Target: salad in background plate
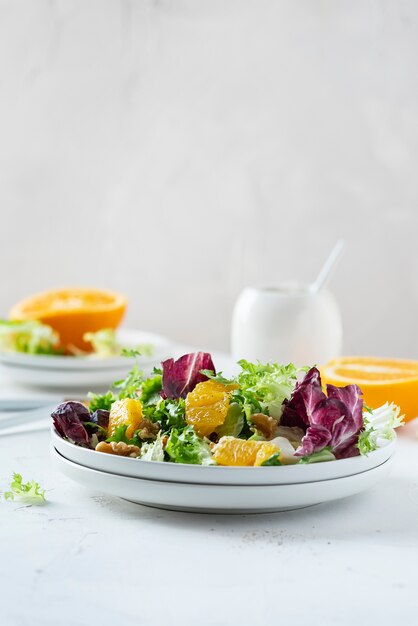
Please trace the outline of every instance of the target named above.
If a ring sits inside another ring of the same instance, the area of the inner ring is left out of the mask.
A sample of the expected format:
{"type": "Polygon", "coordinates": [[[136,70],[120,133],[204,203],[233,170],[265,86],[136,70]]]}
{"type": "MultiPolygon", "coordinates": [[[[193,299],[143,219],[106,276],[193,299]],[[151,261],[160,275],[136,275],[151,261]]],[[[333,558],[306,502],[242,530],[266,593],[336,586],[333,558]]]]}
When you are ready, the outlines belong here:
{"type": "Polygon", "coordinates": [[[251,363],[244,360],[239,361],[240,372],[230,379],[216,372],[210,353],[198,352],[185,355],[176,360],[167,359],[146,378],[136,364],[126,378],[119,381],[105,394],[90,394],[89,406],[73,401],[62,403],[51,414],[57,434],[75,445],[103,453],[139,460],[201,465],[244,466],[276,466],[333,461],[368,454],[395,439],[395,428],[402,424],[399,407],[388,403],[376,409],[370,409],[363,404],[361,389],[355,383],[344,387],[328,385],[323,389],[319,370],[315,367],[299,369],[292,365],[251,363]]]}
{"type": "Polygon", "coordinates": [[[152,357],[153,345],[147,344],[132,346],[124,346],[117,340],[116,331],[124,316],[128,300],[122,295],[111,291],[86,288],[67,288],[44,292],[27,298],[16,304],[10,312],[10,320],[0,320],[0,352],[21,353],[31,355],[74,356],[84,356],[93,355],[100,358],[109,358],[121,356],[127,352],[129,357],[133,348],[146,357],[152,357]]]}
{"type": "Polygon", "coordinates": [[[69,344],[65,351],[60,342],[58,333],[51,327],[36,320],[26,321],[10,321],[0,320],[0,351],[10,353],[22,353],[30,355],[67,356],[90,356],[98,358],[110,358],[122,356],[132,356],[135,352],[147,357],[153,357],[154,345],[150,343],[137,344],[133,346],[124,345],[120,342],[114,329],[110,328],[101,329],[95,332],[85,332],[82,339],[92,347],[89,351],[79,349],[73,344],[69,344]]]}

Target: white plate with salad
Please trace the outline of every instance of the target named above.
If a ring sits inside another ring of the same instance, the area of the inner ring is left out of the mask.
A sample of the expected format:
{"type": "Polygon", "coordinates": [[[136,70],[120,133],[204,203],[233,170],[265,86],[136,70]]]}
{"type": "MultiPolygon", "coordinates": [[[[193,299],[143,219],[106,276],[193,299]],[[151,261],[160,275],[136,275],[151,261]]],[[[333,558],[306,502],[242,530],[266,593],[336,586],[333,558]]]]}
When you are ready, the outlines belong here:
{"type": "Polygon", "coordinates": [[[132,365],[133,354],[144,370],[150,372],[154,366],[167,356],[172,349],[172,343],[166,338],[155,333],[126,329],[113,330],[106,329],[93,333],[89,333],[93,351],[87,354],[62,355],[47,351],[49,340],[42,325],[36,322],[20,324],[20,329],[16,330],[16,324],[0,323],[0,367],[6,377],[14,382],[37,387],[74,388],[108,387],[112,379],[126,376],[132,365]],[[38,352],[41,345],[44,351],[38,352]],[[15,332],[10,332],[11,327],[15,332]]]}
{"type": "Polygon", "coordinates": [[[161,461],[147,462],[140,462],[135,458],[124,457],[93,451],[83,447],[74,445],[59,435],[52,426],[52,445],[61,456],[70,461],[90,469],[133,478],[183,483],[231,485],[269,485],[306,483],[345,477],[365,472],[384,463],[393,456],[396,444],[395,440],[367,455],[361,455],[341,460],[337,463],[300,463],[284,466],[278,473],[275,467],[266,467],[261,471],[254,471],[253,467],[212,465],[214,466],[177,463],[169,463],[161,461]]]}
{"type": "Polygon", "coordinates": [[[198,352],[166,360],[147,377],[137,364],[124,380],[117,383],[104,394],[91,394],[89,405],[74,401],[63,402],[52,413],[54,454],[85,471],[132,480],[173,484],[215,485],[223,487],[305,485],[363,476],[356,484],[368,485],[365,474],[380,475],[378,468],[386,466],[395,449],[395,428],[402,424],[398,406],[391,404],[372,409],[364,407],[360,388],[355,384],[339,387],[328,385],[323,390],[320,373],[316,367],[297,368],[290,364],[286,365],[239,362],[240,371],[229,379],[216,370],[210,354],[198,352]]]}

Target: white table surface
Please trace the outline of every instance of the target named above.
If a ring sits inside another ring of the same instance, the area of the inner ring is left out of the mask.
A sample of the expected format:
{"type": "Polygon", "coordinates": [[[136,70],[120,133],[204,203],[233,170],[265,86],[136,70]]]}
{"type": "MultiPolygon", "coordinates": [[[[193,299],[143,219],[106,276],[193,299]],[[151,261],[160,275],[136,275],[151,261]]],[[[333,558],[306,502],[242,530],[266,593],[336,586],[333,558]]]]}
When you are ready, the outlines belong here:
{"type": "Polygon", "coordinates": [[[266,625],[275,623],[348,625],[410,623],[417,621],[418,523],[418,422],[402,428],[392,475],[371,491],[339,501],[287,513],[228,516],[179,513],[143,507],[87,490],[56,472],[49,457],[49,434],[46,430],[0,438],[0,491],[7,489],[13,470],[22,473],[25,479],[35,478],[47,491],[47,505],[32,506],[0,499],[0,623],[4,626],[67,626],[102,625],[180,626],[266,625]]]}

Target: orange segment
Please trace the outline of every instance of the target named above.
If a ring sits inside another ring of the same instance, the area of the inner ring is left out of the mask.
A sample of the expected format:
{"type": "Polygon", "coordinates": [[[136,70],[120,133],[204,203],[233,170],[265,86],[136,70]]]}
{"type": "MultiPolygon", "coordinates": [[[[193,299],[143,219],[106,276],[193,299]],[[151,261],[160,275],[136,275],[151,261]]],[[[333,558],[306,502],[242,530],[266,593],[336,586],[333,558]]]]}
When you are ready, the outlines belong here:
{"type": "Polygon", "coordinates": [[[10,313],[10,320],[38,320],[52,327],[60,336],[60,345],[65,349],[71,346],[87,351],[91,351],[92,347],[90,343],[83,341],[83,335],[87,332],[95,332],[104,328],[117,328],[125,313],[127,302],[124,296],[110,291],[84,288],[68,288],[70,289],[52,290],[31,296],[21,301],[13,307],[10,313]]]}
{"type": "MultiPolygon", "coordinates": [[[[260,466],[268,459],[273,455],[279,452],[279,448],[274,444],[270,442],[259,442],[261,444],[257,452],[254,464],[254,466],[260,466]]],[[[280,461],[282,456],[279,456],[280,461]]]]}
{"type": "Polygon", "coordinates": [[[244,440],[227,436],[221,438],[219,442],[213,448],[213,457],[219,465],[230,466],[249,466],[260,465],[266,460],[279,451],[277,446],[269,442],[250,440],[244,440]]]}
{"type": "Polygon", "coordinates": [[[108,432],[108,436],[114,435],[117,427],[123,425],[128,425],[126,432],[126,436],[131,439],[138,428],[143,418],[142,407],[140,399],[127,398],[115,402],[112,406],[109,417],[108,432]]]}
{"type": "Polygon", "coordinates": [[[193,427],[196,433],[201,437],[205,436],[208,437],[219,426],[224,423],[230,404],[230,397],[232,390],[237,386],[231,385],[225,385],[216,381],[208,380],[195,385],[197,386],[187,395],[185,403],[185,410],[186,422],[193,427]]]}
{"type": "Polygon", "coordinates": [[[418,361],[372,357],[341,357],[330,361],[320,368],[323,383],[341,386],[353,383],[358,384],[362,390],[365,404],[372,408],[376,408],[387,402],[393,402],[401,407],[401,413],[405,414],[405,421],[410,420],[418,416],[418,361]]]}

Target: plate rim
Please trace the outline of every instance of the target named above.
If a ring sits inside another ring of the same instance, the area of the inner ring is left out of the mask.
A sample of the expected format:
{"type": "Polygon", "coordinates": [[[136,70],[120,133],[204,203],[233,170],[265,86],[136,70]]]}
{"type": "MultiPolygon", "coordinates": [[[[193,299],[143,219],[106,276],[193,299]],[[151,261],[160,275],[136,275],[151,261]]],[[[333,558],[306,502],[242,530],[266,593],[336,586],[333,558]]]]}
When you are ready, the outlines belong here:
{"type": "Polygon", "coordinates": [[[393,463],[394,459],[393,455],[378,465],[367,470],[355,474],[316,481],[297,483],[269,484],[226,484],[202,483],[171,481],[167,481],[159,479],[151,479],[127,476],[105,471],[90,468],[66,458],[51,444],[51,451],[52,455],[57,455],[64,462],[70,465],[81,469],[93,474],[98,474],[102,476],[109,476],[131,482],[133,485],[135,482],[156,483],[163,485],[180,485],[183,487],[191,487],[194,489],[202,487],[206,488],[217,489],[222,488],[222,491],[226,491],[231,488],[247,490],[251,488],[258,491],[261,488],[268,488],[269,490],[286,487],[301,488],[309,485],[313,485],[338,481],[346,481],[380,469],[384,465],[393,463]]]}
{"type": "MultiPolygon", "coordinates": [[[[221,487],[241,487],[248,488],[298,486],[309,485],[355,477],[372,471],[393,460],[394,455],[392,455],[382,462],[375,466],[356,473],[343,476],[335,477],[292,483],[293,482],[281,483],[258,484],[252,483],[242,483],[238,484],[230,483],[205,483],[190,481],[185,482],[177,480],[166,480],[158,478],[152,478],[128,476],[114,472],[101,470],[89,467],[69,459],[55,448],[51,442],[51,448],[63,459],[71,464],[100,474],[114,476],[135,481],[145,481],[151,483],[190,485],[194,487],[206,486],[218,488],[221,487]]],[[[255,469],[250,467],[248,469],[255,469]]]]}
{"type": "MultiPolygon", "coordinates": [[[[192,482],[196,484],[215,484],[211,481],[216,480],[216,484],[224,484],[226,474],[238,481],[240,476],[245,475],[260,478],[254,482],[245,484],[280,484],[269,482],[273,479],[280,479],[282,484],[291,484],[291,478],[287,483],[286,476],[296,474],[299,479],[299,483],[310,482],[316,482],[315,480],[307,481],[301,480],[301,475],[306,471],[307,465],[290,465],[279,468],[275,467],[268,467],[258,468],[243,466],[207,466],[179,463],[170,463],[158,461],[149,461],[123,457],[117,457],[78,446],[61,437],[56,430],[53,424],[51,424],[51,442],[53,446],[59,445],[68,450],[76,449],[82,456],[88,454],[99,454],[102,460],[110,457],[120,459],[118,461],[144,464],[147,472],[155,468],[155,472],[166,472],[171,466],[179,469],[178,473],[193,473],[200,476],[198,480],[191,481],[186,479],[182,481],[178,478],[169,479],[165,482],[192,482]],[[262,482],[269,479],[268,483],[262,482]]],[[[327,467],[331,464],[337,463],[341,471],[346,471],[345,476],[360,474],[373,468],[366,468],[355,471],[342,469],[354,463],[359,459],[365,459],[361,456],[348,458],[319,464],[323,467],[327,467]]],[[[383,462],[393,457],[396,452],[397,441],[396,437],[386,446],[370,453],[368,457],[380,452],[385,458],[383,462]],[[385,450],[386,454],[381,451],[385,450]]],[[[118,473],[109,469],[109,473],[126,476],[121,469],[118,473]]],[[[79,463],[71,458],[59,452],[66,458],[72,462],[79,463]]],[[[83,463],[78,464],[91,469],[97,469],[83,463]]],[[[329,480],[335,477],[320,479],[329,480]]],[[[378,466],[382,463],[378,463],[372,467],[378,466]]],[[[96,471],[104,471],[99,469],[96,471]]]]}

